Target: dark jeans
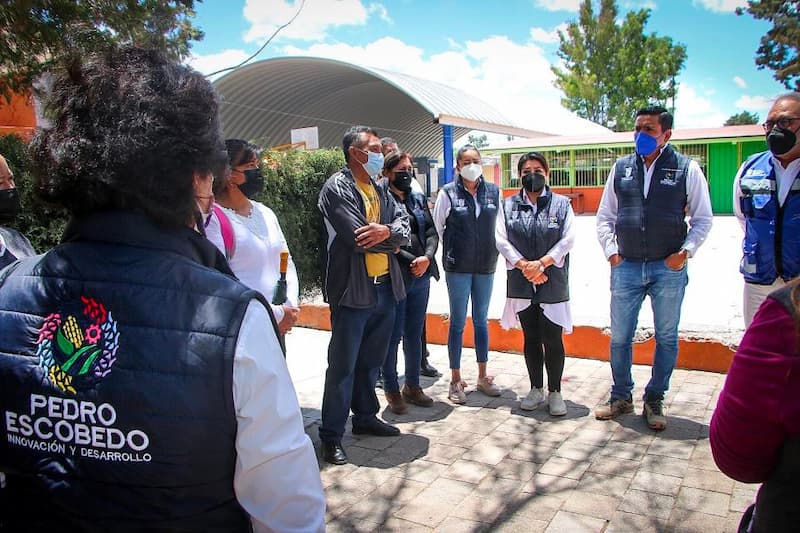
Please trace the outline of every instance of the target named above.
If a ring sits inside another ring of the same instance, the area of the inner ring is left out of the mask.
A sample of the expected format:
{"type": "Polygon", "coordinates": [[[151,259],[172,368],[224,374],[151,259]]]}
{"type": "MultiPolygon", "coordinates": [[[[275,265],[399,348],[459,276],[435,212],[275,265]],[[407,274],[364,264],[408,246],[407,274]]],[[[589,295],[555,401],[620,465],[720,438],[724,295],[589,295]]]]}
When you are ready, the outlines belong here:
{"type": "Polygon", "coordinates": [[[524,338],[524,356],[532,388],[543,388],[543,363],[546,367],[548,379],[548,391],[553,392],[559,391],[564,367],[565,355],[562,337],[562,327],[550,321],[544,314],[539,304],[533,302],[530,307],[518,313],[519,318],[524,338]]]}
{"type": "Polygon", "coordinates": [[[427,272],[423,277],[413,279],[411,284],[406,288],[407,297],[396,304],[396,313],[393,331],[383,368],[384,390],[388,392],[399,392],[399,385],[397,371],[397,355],[399,343],[402,337],[405,366],[405,383],[410,386],[419,387],[420,367],[422,356],[422,334],[425,321],[430,288],[430,276],[427,272]]]}
{"type": "Polygon", "coordinates": [[[331,308],[331,321],[332,329],[328,352],[328,361],[322,406],[322,422],[319,432],[321,441],[336,442],[342,438],[349,412],[353,411],[353,426],[364,424],[377,415],[379,404],[374,389],[378,371],[386,355],[395,317],[395,304],[390,281],[375,286],[377,301],[373,307],[362,309],[340,306],[331,308]]]}

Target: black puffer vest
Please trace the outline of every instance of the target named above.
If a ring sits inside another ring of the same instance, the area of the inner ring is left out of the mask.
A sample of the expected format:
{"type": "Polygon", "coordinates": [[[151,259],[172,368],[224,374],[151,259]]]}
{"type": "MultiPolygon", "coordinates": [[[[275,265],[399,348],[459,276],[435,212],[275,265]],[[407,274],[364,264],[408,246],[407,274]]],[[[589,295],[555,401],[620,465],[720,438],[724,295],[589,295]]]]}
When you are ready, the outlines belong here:
{"type": "Polygon", "coordinates": [[[0,283],[0,409],[0,470],[8,473],[9,514],[4,517],[7,524],[24,526],[25,531],[250,531],[249,517],[237,502],[233,487],[237,425],[232,392],[233,361],[238,332],[248,304],[256,297],[270,310],[260,295],[211,267],[226,269],[224,259],[209,242],[191,230],[161,231],[144,216],[129,213],[98,213],[72,221],[65,234],[65,242],[42,256],[21,260],[4,271],[0,283]]]}
{"type": "Polygon", "coordinates": [[[495,232],[498,204],[500,200],[499,191],[495,185],[480,178],[476,197],[466,190],[459,175],[456,181],[446,184],[442,189],[442,194],[447,194],[451,206],[443,236],[443,249],[442,258],[444,269],[449,272],[487,274],[494,273],[497,264],[498,252],[496,248],[495,232]],[[481,208],[480,215],[476,217],[476,200],[481,208]]]}
{"type": "MultiPolygon", "coordinates": [[[[548,187],[547,195],[537,198],[537,210],[535,214],[530,206],[523,201],[524,190],[504,200],[504,210],[506,229],[508,240],[527,260],[535,260],[546,254],[563,236],[563,227],[569,208],[569,198],[550,192],[548,187]]],[[[535,292],[532,284],[526,279],[520,270],[515,268],[509,271],[507,277],[507,297],[529,299],[536,303],[557,303],[569,300],[568,270],[569,264],[569,254],[562,269],[552,264],[546,271],[548,281],[536,287],[535,292]]]]}
{"type": "Polygon", "coordinates": [[[633,154],[619,159],[615,164],[614,186],[618,202],[618,210],[615,230],[620,253],[625,259],[642,261],[663,259],[680,250],[687,234],[687,226],[685,222],[686,192],[686,183],[690,159],[667,145],[656,161],[647,198],[643,195],[644,181],[644,164],[640,156],[633,154]]]}

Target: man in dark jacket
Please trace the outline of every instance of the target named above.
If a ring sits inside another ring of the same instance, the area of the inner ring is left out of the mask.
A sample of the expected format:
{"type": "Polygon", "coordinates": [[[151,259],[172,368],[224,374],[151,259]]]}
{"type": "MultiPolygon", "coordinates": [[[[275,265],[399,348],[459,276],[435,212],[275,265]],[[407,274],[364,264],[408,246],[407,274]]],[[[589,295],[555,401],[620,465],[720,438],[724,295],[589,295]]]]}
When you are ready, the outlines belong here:
{"type": "Polygon", "coordinates": [[[19,211],[20,205],[19,193],[16,187],[13,174],[5,158],[0,154],[0,269],[20,258],[34,255],[35,251],[27,238],[14,229],[1,225],[13,223],[19,211]]]}
{"type": "Polygon", "coordinates": [[[0,470],[7,473],[7,508],[0,512],[0,529],[11,531],[323,531],[325,502],[313,447],[303,429],[302,416],[277,339],[275,320],[264,297],[234,280],[221,252],[192,228],[196,207],[193,181],[208,178],[225,158],[213,88],[203,76],[152,51],[126,47],[78,59],[56,74],[48,104],[53,126],[38,133],[30,148],[36,191],[42,199],[65,207],[72,214],[61,244],[44,255],[19,260],[0,272],[0,470]]]}
{"type": "Polygon", "coordinates": [[[332,332],[328,353],[328,363],[322,407],[322,422],[319,432],[322,443],[323,460],[333,464],[343,464],[348,461],[341,440],[350,409],[353,413],[352,433],[390,436],[399,435],[399,429],[378,419],[379,404],[374,389],[377,376],[387,350],[394,322],[395,304],[406,296],[402,276],[395,252],[409,241],[409,222],[404,210],[383,189],[377,188],[374,179],[384,166],[380,139],[374,129],[364,126],[354,126],[347,131],[343,139],[343,148],[347,166],[329,178],[320,190],[318,206],[323,215],[327,234],[327,251],[323,290],[324,296],[330,307],[332,332]]]}

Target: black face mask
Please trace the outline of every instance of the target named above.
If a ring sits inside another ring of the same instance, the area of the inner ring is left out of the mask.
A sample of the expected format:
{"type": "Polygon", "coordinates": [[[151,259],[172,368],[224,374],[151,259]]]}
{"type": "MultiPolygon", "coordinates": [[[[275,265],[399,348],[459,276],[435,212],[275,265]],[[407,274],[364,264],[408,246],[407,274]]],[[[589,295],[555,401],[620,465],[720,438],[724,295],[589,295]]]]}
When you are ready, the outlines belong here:
{"type": "Polygon", "coordinates": [[[788,129],[779,127],[775,127],[766,135],[766,142],[771,152],[775,155],[781,155],[790,151],[795,145],[797,141],[796,133],[788,129]]]}
{"type": "Polygon", "coordinates": [[[529,173],[523,174],[522,179],[523,187],[529,192],[540,192],[544,188],[545,184],[545,176],[540,172],[535,172],[533,173],[529,173]]]}
{"type": "Polygon", "coordinates": [[[411,191],[411,184],[412,176],[406,171],[398,171],[394,173],[394,177],[392,180],[392,184],[399,190],[403,192],[407,193],[411,191]]]}
{"type": "Polygon", "coordinates": [[[19,192],[15,187],[10,189],[0,190],[0,223],[10,223],[14,221],[20,210],[20,203],[19,192]]]}
{"type": "Polygon", "coordinates": [[[245,178],[245,182],[239,186],[240,191],[247,197],[250,199],[254,199],[263,191],[264,185],[264,178],[260,169],[256,168],[257,169],[250,169],[243,171],[245,178]]]}

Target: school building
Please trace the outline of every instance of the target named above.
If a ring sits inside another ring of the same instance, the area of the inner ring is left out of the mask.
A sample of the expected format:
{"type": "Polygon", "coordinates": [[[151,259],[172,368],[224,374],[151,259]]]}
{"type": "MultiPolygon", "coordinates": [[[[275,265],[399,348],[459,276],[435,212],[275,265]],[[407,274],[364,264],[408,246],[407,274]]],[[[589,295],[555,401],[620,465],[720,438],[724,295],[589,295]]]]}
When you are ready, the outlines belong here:
{"type": "MultiPolygon", "coordinates": [[[[482,149],[485,166],[493,167],[494,172],[485,172],[485,176],[493,175],[494,181],[510,194],[521,186],[516,169],[518,159],[526,152],[535,151],[543,153],[550,166],[549,184],[554,190],[571,198],[576,213],[596,213],[607,177],[616,159],[634,151],[633,132],[611,132],[582,136],[552,136],[514,140],[482,149]]],[[[732,214],[732,183],[739,166],[750,154],[767,150],[763,130],[760,124],[711,128],[674,130],[670,142],[676,149],[697,161],[708,179],[712,206],[715,214],[732,214]]]]}

